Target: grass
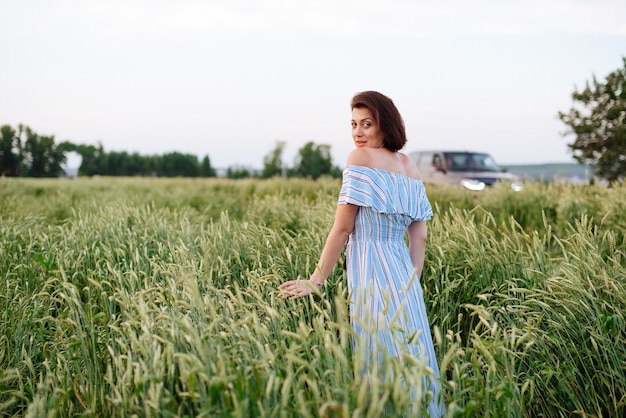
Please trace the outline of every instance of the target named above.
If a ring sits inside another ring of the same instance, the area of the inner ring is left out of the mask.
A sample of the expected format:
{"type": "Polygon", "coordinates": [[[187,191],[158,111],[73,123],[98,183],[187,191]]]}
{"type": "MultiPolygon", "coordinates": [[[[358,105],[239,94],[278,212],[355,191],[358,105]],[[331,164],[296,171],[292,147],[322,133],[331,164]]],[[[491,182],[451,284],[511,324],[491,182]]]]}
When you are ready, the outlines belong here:
{"type": "MultiPolygon", "coordinates": [[[[322,296],[288,302],[277,298],[276,285],[287,279],[305,276],[311,271],[332,222],[339,182],[333,179],[246,181],[170,179],[100,179],[0,181],[0,272],[5,279],[0,292],[0,414],[7,416],[276,416],[365,417],[409,415],[428,399],[428,394],[412,399],[399,379],[365,379],[353,373],[362,353],[352,353],[344,270],[336,268],[322,296]]],[[[626,240],[626,194],[623,186],[613,187],[529,183],[521,194],[498,187],[476,195],[448,187],[428,188],[436,213],[429,225],[429,241],[422,284],[435,340],[449,416],[585,417],[622,416],[626,411],[626,240]]],[[[407,382],[419,382],[428,371],[415,358],[385,358],[381,374],[401,376],[407,382]]]]}

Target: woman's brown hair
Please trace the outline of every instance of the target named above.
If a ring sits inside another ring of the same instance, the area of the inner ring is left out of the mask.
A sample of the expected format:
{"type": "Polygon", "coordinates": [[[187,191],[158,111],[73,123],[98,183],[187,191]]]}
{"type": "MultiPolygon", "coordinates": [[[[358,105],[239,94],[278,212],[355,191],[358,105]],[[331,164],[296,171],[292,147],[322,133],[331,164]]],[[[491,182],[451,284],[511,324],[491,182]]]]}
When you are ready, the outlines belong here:
{"type": "Polygon", "coordinates": [[[407,141],[404,123],[402,118],[398,110],[391,99],[384,95],[375,91],[366,91],[358,93],[352,98],[351,105],[351,109],[360,108],[367,108],[371,113],[374,120],[378,125],[380,130],[384,133],[383,147],[395,152],[403,148],[407,141]]]}

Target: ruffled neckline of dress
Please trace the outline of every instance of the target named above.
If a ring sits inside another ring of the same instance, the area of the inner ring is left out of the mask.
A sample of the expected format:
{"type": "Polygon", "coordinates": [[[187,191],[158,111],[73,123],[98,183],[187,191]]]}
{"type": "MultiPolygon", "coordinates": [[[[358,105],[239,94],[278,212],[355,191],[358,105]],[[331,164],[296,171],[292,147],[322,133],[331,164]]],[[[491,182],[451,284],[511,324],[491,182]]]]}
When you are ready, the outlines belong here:
{"type": "Polygon", "coordinates": [[[382,213],[394,213],[406,215],[415,220],[423,220],[430,219],[432,215],[432,209],[425,192],[425,188],[422,180],[410,177],[390,171],[363,166],[347,165],[343,172],[343,183],[339,198],[339,203],[344,204],[348,203],[372,208],[376,211],[382,213]]]}

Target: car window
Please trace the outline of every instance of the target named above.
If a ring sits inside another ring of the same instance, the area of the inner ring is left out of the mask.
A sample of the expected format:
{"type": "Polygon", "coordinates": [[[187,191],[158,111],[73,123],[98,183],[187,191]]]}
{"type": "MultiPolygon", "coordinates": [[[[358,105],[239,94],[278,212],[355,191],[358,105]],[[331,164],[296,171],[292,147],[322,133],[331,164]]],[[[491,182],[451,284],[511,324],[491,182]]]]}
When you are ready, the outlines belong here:
{"type": "Polygon", "coordinates": [[[465,172],[474,171],[486,171],[495,172],[499,171],[499,167],[488,154],[464,152],[457,153],[444,153],[447,168],[452,171],[467,171],[465,172]]]}

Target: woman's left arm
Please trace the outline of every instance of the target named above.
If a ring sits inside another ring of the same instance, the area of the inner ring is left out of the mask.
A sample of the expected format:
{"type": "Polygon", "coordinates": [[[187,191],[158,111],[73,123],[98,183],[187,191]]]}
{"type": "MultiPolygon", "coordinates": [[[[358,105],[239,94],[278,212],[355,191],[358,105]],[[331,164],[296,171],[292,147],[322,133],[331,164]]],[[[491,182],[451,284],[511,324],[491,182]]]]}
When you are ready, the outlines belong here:
{"type": "Polygon", "coordinates": [[[427,230],[426,221],[415,221],[410,224],[408,229],[409,243],[409,250],[412,262],[417,272],[419,278],[421,278],[424,263],[427,234],[427,230]]]}

